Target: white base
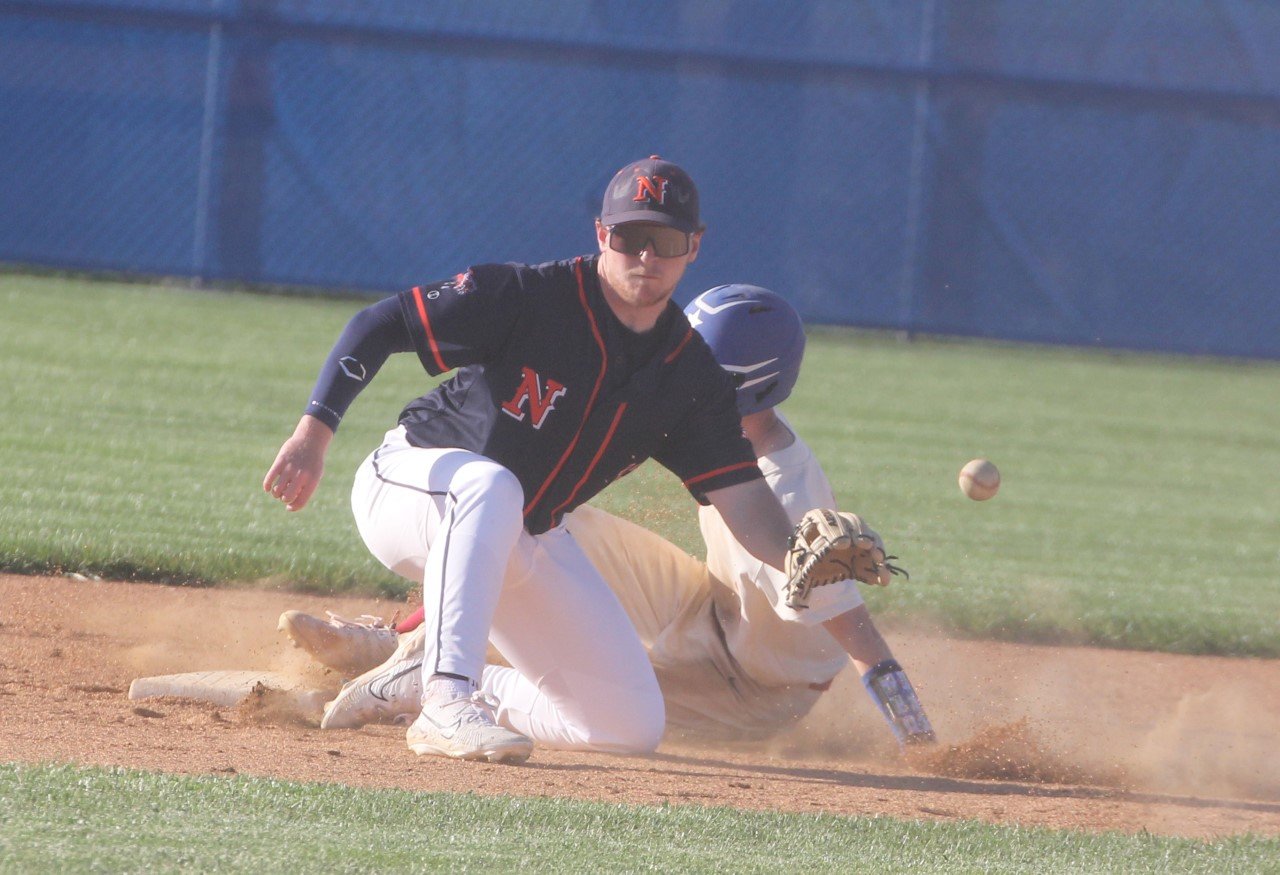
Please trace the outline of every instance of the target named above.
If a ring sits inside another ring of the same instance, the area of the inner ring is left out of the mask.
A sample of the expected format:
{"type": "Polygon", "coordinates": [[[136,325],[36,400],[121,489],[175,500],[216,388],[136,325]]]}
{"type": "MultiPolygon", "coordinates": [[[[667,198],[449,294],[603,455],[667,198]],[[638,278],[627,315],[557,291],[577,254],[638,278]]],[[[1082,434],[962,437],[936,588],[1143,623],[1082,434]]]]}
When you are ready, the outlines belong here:
{"type": "Polygon", "coordinates": [[[319,712],[329,697],[321,691],[305,689],[295,680],[284,675],[269,671],[227,670],[211,670],[140,678],[132,681],[128,695],[130,700],[164,696],[170,696],[194,699],[224,706],[234,706],[249,696],[258,684],[272,690],[287,694],[301,709],[319,712]]]}

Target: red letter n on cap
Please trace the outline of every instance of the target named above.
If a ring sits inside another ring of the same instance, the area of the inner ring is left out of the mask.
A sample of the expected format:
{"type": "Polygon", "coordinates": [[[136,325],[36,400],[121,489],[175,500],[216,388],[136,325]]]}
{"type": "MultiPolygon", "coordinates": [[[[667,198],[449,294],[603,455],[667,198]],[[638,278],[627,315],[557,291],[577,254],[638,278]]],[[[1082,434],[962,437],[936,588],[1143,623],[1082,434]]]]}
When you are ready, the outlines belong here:
{"type": "Polygon", "coordinates": [[[661,176],[638,176],[637,181],[637,192],[632,201],[640,203],[647,202],[654,202],[664,206],[668,188],[668,179],[661,176]]]}

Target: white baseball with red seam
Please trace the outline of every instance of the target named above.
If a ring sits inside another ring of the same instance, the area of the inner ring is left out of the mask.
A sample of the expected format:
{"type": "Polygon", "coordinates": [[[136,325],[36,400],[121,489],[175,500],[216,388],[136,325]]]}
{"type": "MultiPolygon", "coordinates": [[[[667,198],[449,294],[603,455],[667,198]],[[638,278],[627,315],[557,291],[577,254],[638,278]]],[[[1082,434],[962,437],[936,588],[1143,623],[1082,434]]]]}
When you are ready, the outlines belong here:
{"type": "Polygon", "coordinates": [[[990,460],[978,458],[971,461],[964,465],[960,471],[958,480],[960,488],[966,496],[974,500],[981,501],[992,498],[998,491],[1001,480],[998,468],[990,460]]]}

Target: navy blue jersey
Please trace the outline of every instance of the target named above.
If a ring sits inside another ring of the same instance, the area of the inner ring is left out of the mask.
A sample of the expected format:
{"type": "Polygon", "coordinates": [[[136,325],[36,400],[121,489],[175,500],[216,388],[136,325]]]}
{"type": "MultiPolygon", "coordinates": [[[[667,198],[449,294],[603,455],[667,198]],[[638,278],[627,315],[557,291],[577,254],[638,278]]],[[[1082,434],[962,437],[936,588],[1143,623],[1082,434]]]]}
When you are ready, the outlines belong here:
{"type": "Polygon", "coordinates": [[[401,293],[399,301],[412,343],[425,369],[434,376],[458,368],[449,380],[405,408],[400,419],[412,444],[423,447],[458,447],[484,455],[510,469],[523,485],[525,527],[533,535],[550,529],[565,514],[650,457],[672,471],[701,502],[703,493],[761,477],[754,453],[742,433],[732,381],[676,304],[670,302],[654,330],[638,336],[615,318],[600,289],[594,256],[537,265],[479,265],[450,280],[401,293]]]}

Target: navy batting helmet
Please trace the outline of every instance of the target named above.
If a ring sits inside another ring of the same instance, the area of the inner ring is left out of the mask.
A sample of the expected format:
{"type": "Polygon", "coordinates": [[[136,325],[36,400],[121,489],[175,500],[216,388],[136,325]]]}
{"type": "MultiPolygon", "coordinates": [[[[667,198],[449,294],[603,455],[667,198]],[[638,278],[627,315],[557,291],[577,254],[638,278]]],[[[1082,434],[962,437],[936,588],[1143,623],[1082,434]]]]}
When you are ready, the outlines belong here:
{"type": "Polygon", "coordinates": [[[695,298],[684,310],[689,321],[708,343],[718,363],[734,376],[739,413],[745,415],[771,408],[789,396],[798,377],[804,350],[805,340],[802,323],[797,313],[784,298],[766,289],[753,285],[731,284],[714,287],[695,298]]]}

